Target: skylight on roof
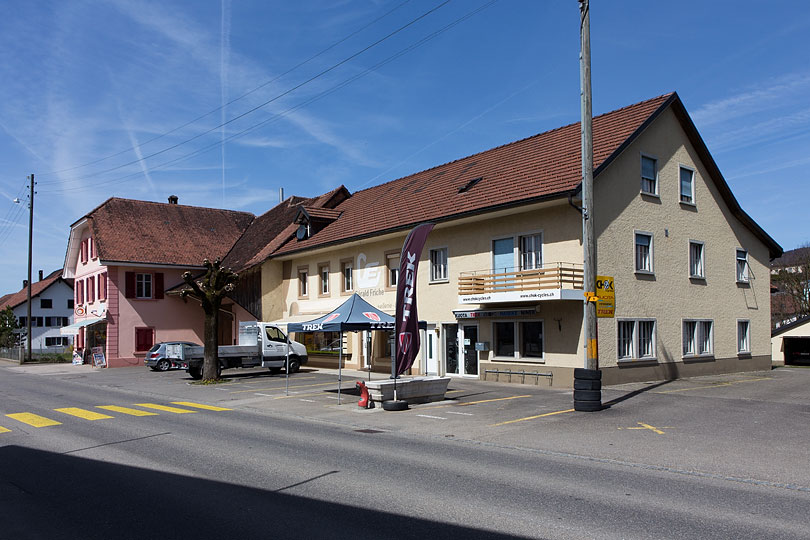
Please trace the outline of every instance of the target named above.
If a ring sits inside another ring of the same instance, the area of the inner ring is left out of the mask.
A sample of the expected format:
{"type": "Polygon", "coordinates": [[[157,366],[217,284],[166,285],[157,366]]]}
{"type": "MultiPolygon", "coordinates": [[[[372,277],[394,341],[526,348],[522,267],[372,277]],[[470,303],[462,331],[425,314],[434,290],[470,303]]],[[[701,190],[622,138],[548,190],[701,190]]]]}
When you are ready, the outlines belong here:
{"type": "Polygon", "coordinates": [[[458,191],[459,194],[464,193],[468,191],[473,187],[480,181],[481,181],[483,177],[478,177],[469,181],[464,185],[459,188],[458,191]]]}

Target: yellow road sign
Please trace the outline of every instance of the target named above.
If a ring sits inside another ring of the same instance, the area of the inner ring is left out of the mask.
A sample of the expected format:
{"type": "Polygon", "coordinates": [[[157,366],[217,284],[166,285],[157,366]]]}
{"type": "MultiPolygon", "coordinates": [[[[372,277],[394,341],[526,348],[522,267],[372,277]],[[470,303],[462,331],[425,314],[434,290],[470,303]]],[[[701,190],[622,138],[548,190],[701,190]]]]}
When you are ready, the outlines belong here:
{"type": "Polygon", "coordinates": [[[613,318],[615,315],[615,285],[613,276],[603,276],[597,275],[595,287],[597,300],[597,318],[613,318]]]}

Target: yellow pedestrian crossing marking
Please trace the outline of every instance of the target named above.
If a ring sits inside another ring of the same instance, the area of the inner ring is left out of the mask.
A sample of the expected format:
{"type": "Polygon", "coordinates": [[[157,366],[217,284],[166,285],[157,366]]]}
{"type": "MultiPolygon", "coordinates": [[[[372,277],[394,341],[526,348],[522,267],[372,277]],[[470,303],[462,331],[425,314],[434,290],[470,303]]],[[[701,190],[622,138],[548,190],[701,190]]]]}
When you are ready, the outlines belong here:
{"type": "Polygon", "coordinates": [[[104,406],[96,406],[98,408],[111,411],[133,416],[148,416],[157,415],[157,413],[124,407],[112,405],[108,405],[104,406]]]}
{"type": "Polygon", "coordinates": [[[61,425],[61,422],[53,420],[31,413],[15,413],[5,415],[8,417],[29,425],[33,427],[44,427],[57,425],[61,425]]]}
{"type": "Polygon", "coordinates": [[[216,411],[228,411],[233,410],[227,408],[209,405],[201,404],[190,402],[176,401],[178,402],[171,402],[176,405],[180,405],[207,410],[216,411]]]}
{"type": "Polygon", "coordinates": [[[0,426],[0,433],[10,432],[12,430],[0,426]]]}
{"type": "Polygon", "coordinates": [[[92,421],[96,420],[107,419],[111,419],[115,417],[83,409],[74,407],[69,407],[67,408],[59,408],[53,410],[60,412],[73,416],[81,418],[92,421]]]}
{"type": "Polygon", "coordinates": [[[168,412],[179,414],[196,413],[197,411],[162,405],[150,403],[140,403],[135,405],[137,406],[152,409],[168,412]]]}

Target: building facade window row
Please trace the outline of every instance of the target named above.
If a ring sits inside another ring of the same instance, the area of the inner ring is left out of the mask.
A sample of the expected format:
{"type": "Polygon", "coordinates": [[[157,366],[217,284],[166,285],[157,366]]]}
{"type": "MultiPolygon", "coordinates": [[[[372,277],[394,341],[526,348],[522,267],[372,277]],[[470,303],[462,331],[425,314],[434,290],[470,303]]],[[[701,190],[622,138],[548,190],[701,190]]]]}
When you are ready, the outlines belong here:
{"type": "MultiPolygon", "coordinates": [[[[617,319],[617,352],[619,360],[653,360],[657,359],[656,327],[658,322],[653,318],[640,318],[636,319],[617,319]]],[[[714,321],[710,319],[682,319],[682,358],[714,357],[714,321]]],[[[751,336],[750,320],[740,318],[737,322],[736,334],[736,347],[738,355],[751,354],[751,336]]]]}

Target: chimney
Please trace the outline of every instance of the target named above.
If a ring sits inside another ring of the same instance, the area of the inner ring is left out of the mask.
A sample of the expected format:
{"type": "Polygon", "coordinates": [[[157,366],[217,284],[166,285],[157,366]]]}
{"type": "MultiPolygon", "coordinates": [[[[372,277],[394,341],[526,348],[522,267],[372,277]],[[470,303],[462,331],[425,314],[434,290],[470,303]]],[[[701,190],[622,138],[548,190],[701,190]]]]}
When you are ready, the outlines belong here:
{"type": "Polygon", "coordinates": [[[282,186],[280,189],[279,187],[279,201],[280,203],[284,201],[284,190],[282,186]]]}
{"type": "Polygon", "coordinates": [[[23,289],[27,288],[28,286],[28,280],[23,280],[23,289]]]}
{"type": "Polygon", "coordinates": [[[43,270],[39,270],[38,273],[38,281],[42,281],[43,279],[43,270]]]}
{"type": "Polygon", "coordinates": [[[168,198],[168,203],[171,204],[178,204],[178,197],[175,195],[170,195],[168,198]]]}

